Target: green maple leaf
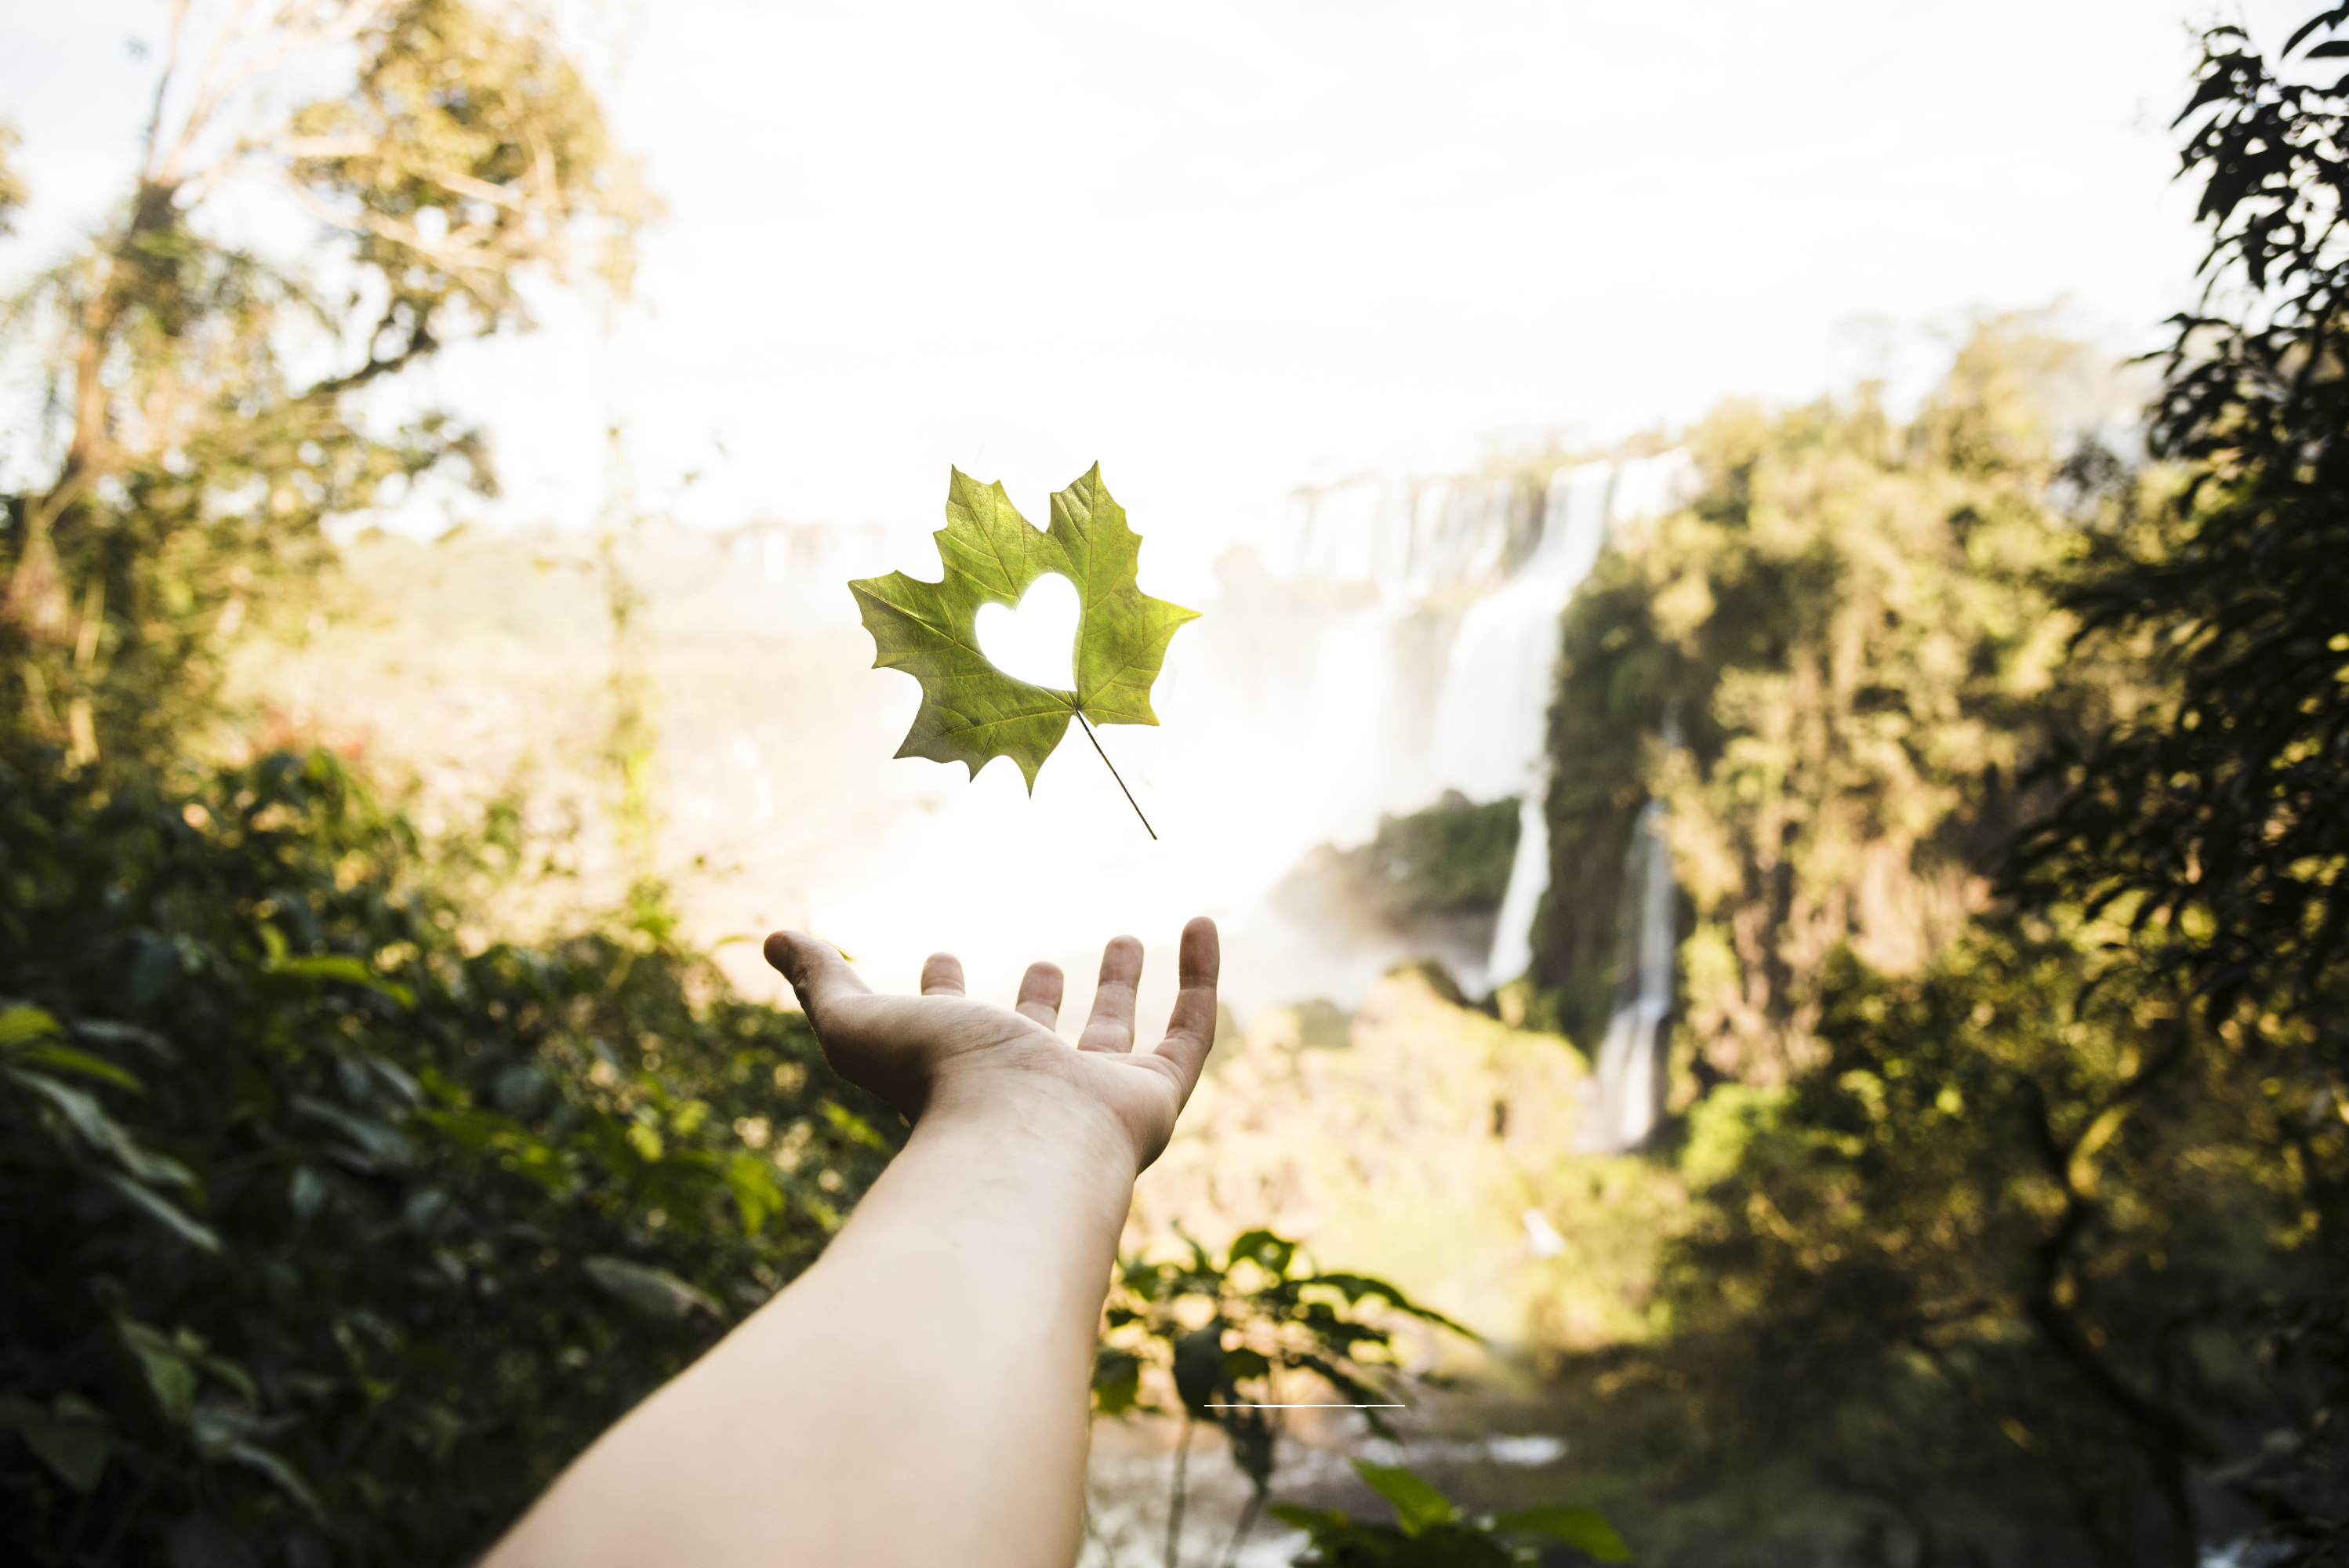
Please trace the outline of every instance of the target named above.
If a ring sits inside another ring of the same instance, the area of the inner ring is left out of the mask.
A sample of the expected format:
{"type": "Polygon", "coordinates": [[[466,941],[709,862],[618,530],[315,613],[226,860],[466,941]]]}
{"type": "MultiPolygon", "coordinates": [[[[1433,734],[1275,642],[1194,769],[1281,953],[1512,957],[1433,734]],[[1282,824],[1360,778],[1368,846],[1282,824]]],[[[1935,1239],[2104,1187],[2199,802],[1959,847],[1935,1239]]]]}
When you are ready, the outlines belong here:
{"type": "Polygon", "coordinates": [[[1080,713],[1093,724],[1157,725],[1148,699],[1174,632],[1198,613],[1142,593],[1136,577],[1141,540],[1104,486],[1097,466],[1051,498],[1050,530],[1039,531],[1016,511],[999,482],[982,486],[958,470],[951,470],[947,527],[935,534],[944,568],[943,581],[926,583],[901,572],[849,583],[877,648],[874,666],[905,670],[922,684],[922,704],[897,756],[964,763],[972,776],[996,757],[1008,756],[1020,768],[1031,794],[1038,771],[1080,713]],[[1039,578],[1057,572],[1075,584],[1080,604],[1073,665],[1076,690],[1055,690],[1019,680],[995,667],[979,649],[975,623],[982,604],[1014,606],[1039,578]]]}

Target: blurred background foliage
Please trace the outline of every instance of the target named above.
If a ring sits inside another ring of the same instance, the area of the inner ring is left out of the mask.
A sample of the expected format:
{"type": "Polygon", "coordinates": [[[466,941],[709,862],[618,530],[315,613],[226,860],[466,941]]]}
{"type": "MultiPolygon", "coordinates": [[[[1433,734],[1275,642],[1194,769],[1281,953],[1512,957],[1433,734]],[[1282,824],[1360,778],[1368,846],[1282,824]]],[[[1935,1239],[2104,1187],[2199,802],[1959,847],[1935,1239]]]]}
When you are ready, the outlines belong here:
{"type": "MultiPolygon", "coordinates": [[[[49,371],[41,482],[8,498],[0,745],[0,1548],[12,1561],[212,1564],[460,1561],[482,1550],[580,1447],[807,1264],[903,1136],[897,1119],[832,1075],[800,1016],[735,998],[705,956],[678,946],[656,882],[609,916],[524,946],[484,934],[482,912],[536,869],[512,800],[429,838],[354,765],[323,749],[271,750],[222,699],[222,661],[243,639],[304,637],[332,553],[322,525],[437,474],[493,484],[479,433],[431,408],[384,423],[370,396],[448,343],[523,323],[521,284],[533,270],[626,288],[629,234],[650,209],[588,93],[536,19],[503,6],[413,1],[235,11],[217,36],[175,36],[138,184],[113,223],[13,302],[6,322],[49,371]],[[288,197],[325,234],[297,266],[212,239],[207,206],[256,189],[288,197]],[[350,67],[343,91],[285,106],[322,61],[350,67]]],[[[0,160],[0,223],[22,193],[0,160]]]]}
{"type": "MultiPolygon", "coordinates": [[[[1601,1505],[1648,1562],[2180,1563],[2248,1533],[2271,1561],[2348,1562],[2349,1256],[2349,472],[2341,218],[2345,10],[2332,10],[2271,61],[2217,27],[2181,128],[2211,239],[2205,300],[2178,319],[2143,454],[2050,413],[2088,357],[2030,317],[1982,321],[1913,418],[1868,387],[1800,409],[1726,406],[1690,435],[1700,495],[1614,541],[1566,616],[1545,807],[1553,871],[1528,984],[1480,1012],[1433,970],[1391,975],[1353,1016],[1275,1009],[1233,1032],[1136,1223],[1239,1242],[1123,1269],[1096,1383],[1105,1406],[1224,1429],[1261,1506],[1276,1439],[1199,1398],[1323,1357],[1340,1388],[1384,1331],[1352,1306],[1421,1302],[1355,1274],[1299,1274],[1285,1234],[1409,1281],[1530,1248],[1528,1405],[1576,1447],[1540,1483],[1601,1505]],[[1570,1153],[1581,1063],[1618,991],[1626,851],[1646,806],[1665,807],[1681,901],[1671,1120],[1640,1156],[1570,1153]]],[[[678,929],[648,870],[617,910],[523,943],[482,915],[543,866],[512,799],[426,833],[391,780],[326,750],[272,748],[222,685],[235,646],[310,635],[332,521],[425,483],[494,484],[479,431],[380,395],[445,344],[515,328],[533,274],[626,288],[631,235],[655,208],[544,27],[502,6],[418,0],[243,12],[220,48],[175,52],[138,182],[111,224],[8,307],[49,376],[47,409],[0,538],[0,1542],[32,1562],[210,1564],[462,1560],[595,1432],[808,1263],[899,1140],[897,1121],[830,1075],[798,1016],[740,1000],[678,929]],[[299,266],[214,239],[206,204],[265,188],[324,233],[299,266]],[[286,59],[341,61],[337,91],[269,92],[286,59]]],[[[1516,805],[1447,799],[1301,868],[1289,892],[1406,934],[1477,947],[1517,846],[1516,805]]],[[[608,547],[615,788],[646,814],[652,722],[629,661],[634,597],[608,547]]],[[[1429,1553],[1473,1512],[1395,1480],[1393,1529],[1301,1511],[1321,1553],[1429,1553]]],[[[24,197],[0,132],[0,229],[24,197]]]]}
{"type": "Polygon", "coordinates": [[[68,777],[37,753],[7,764],[0,979],[0,1257],[11,1280],[0,1355],[8,1530],[40,1561],[437,1561],[480,1551],[577,1449],[807,1264],[895,1146],[895,1119],[831,1075],[800,1017],[730,998],[704,961],[622,926],[538,946],[460,947],[432,852],[332,756],[276,754],[170,792],[68,777]]]}
{"type": "Polygon", "coordinates": [[[1640,809],[1665,802],[1682,907],[1671,1160],[1692,1202],[1656,1274],[1653,1339],[1587,1357],[1592,1410],[1648,1500],[1706,1483],[1702,1505],[1641,1514],[1643,1549],[1713,1561],[1791,1562],[1827,1530],[1862,1562],[2195,1563],[2205,1544],[2251,1534],[2261,1561],[2342,1562],[2349,1553],[2342,1240],[2349,1157],[2341,882],[2349,861],[2349,612],[2340,215],[2344,11],[2326,11],[2271,67],[2232,26],[2209,33],[2184,152],[2212,236],[2204,306],[2178,317],[2145,462],[2126,464],[2091,435],[2053,445],[2046,389],[2070,351],[2018,319],[1984,322],[1915,420],[1889,422],[1871,394],[1784,413],[1729,407],[1693,434],[1704,493],[1612,549],[1568,615],[1547,808],[1558,888],[1538,928],[1537,980],[1575,1038],[1593,1037],[1614,988],[1613,890],[1640,809]]]}

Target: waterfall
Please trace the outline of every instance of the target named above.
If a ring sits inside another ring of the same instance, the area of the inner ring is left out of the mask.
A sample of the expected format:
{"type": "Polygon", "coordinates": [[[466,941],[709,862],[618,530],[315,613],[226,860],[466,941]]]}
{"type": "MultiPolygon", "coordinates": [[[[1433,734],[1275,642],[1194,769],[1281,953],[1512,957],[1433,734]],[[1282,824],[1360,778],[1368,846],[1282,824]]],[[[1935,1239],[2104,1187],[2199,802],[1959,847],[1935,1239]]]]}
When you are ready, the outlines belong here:
{"type": "Polygon", "coordinates": [[[1447,682],[1445,719],[1461,727],[1480,727],[1516,761],[1516,773],[1486,796],[1519,793],[1522,799],[1518,845],[1485,967],[1487,982],[1495,985],[1523,975],[1530,965],[1532,927],[1550,872],[1547,822],[1541,808],[1547,787],[1546,719],[1555,678],[1562,614],[1572,594],[1594,566],[1609,532],[1627,522],[1682,505],[1692,488],[1694,469],[1686,452],[1671,451],[1658,457],[1562,469],[1553,477],[1547,501],[1542,545],[1516,580],[1472,608],[1454,647],[1458,683],[1447,682]],[[1516,618],[1506,672],[1477,667],[1461,655],[1470,651],[1471,623],[1490,605],[1492,614],[1516,618]],[[1508,692],[1506,713],[1480,694],[1497,689],[1508,692]],[[1511,592],[1529,579],[1526,598],[1509,602],[1511,592]]]}
{"type": "Polygon", "coordinates": [[[1652,1133],[1663,1112],[1665,1057],[1675,972],[1674,892],[1662,801],[1651,799],[1639,814],[1626,860],[1626,923],[1619,940],[1627,962],[1618,982],[1615,1003],[1598,1057],[1594,1083],[1575,1146],[1583,1152],[1619,1152],[1638,1147],[1652,1133]]]}
{"type": "MultiPolygon", "coordinates": [[[[1547,713],[1553,696],[1563,612],[1618,527],[1684,503],[1692,490],[1693,463],[1683,450],[1652,457],[1578,464],[1556,470],[1540,499],[1537,543],[1516,571],[1491,585],[1524,513],[1515,481],[1460,478],[1405,480],[1366,478],[1297,496],[1265,555],[1275,578],[1368,587],[1369,601],[1321,625],[1311,661],[1308,756],[1327,780],[1319,794],[1332,839],[1367,835],[1380,812],[1414,810],[1445,789],[1477,800],[1519,797],[1521,833],[1485,961],[1464,960],[1459,978],[1473,992],[1518,977],[1530,966],[1533,924],[1551,872],[1545,815],[1547,713]],[[1432,650],[1402,641],[1417,613],[1479,589],[1434,656],[1442,660],[1437,679],[1405,678],[1432,650]]],[[[1658,854],[1655,874],[1665,879],[1665,997],[1670,995],[1669,868],[1658,854]]]]}

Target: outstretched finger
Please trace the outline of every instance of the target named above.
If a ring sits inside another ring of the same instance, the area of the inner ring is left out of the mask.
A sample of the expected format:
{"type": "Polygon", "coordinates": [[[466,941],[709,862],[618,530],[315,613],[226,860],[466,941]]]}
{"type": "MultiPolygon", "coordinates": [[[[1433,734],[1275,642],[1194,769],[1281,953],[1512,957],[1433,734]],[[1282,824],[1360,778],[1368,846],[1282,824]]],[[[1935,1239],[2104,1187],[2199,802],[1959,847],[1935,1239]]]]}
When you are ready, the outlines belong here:
{"type": "Polygon", "coordinates": [[[1217,1019],[1216,994],[1220,965],[1219,933],[1212,919],[1203,916],[1193,919],[1184,929],[1180,950],[1177,996],[1169,1019],[1167,1033],[1154,1052],[1178,1068],[1185,1096],[1195,1087],[1214,1042],[1217,1019]]]}
{"type": "Polygon", "coordinates": [[[1112,938],[1104,950],[1095,995],[1088,1021],[1077,1042],[1078,1049],[1121,1054],[1131,1052],[1133,1041],[1136,992],[1143,967],[1143,949],[1139,940],[1127,934],[1112,938]]]}
{"type": "Polygon", "coordinates": [[[762,950],[766,960],[787,978],[807,1016],[821,1028],[824,1013],[846,998],[872,995],[869,987],[832,944],[800,933],[776,932],[766,938],[762,950]]]}
{"type": "Polygon", "coordinates": [[[1049,1029],[1055,1027],[1065,988],[1063,973],[1057,965],[1039,961],[1029,967],[1021,982],[1016,1010],[1049,1029]]]}
{"type": "Polygon", "coordinates": [[[926,960],[921,974],[920,989],[923,995],[947,995],[960,996],[965,995],[965,975],[959,961],[955,955],[946,953],[934,953],[926,960]]]}

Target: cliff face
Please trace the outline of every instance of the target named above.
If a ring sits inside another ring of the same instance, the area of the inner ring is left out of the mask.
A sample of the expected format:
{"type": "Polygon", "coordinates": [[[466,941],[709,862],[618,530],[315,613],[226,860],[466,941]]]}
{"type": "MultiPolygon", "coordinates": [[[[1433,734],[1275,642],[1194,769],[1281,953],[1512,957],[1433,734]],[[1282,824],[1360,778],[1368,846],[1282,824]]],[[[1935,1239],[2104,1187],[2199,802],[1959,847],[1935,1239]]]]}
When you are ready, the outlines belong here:
{"type": "Polygon", "coordinates": [[[1839,944],[1887,975],[1918,970],[1987,902],[1993,860],[2022,807],[2016,779],[2077,717],[2078,671],[2055,690],[2072,629],[2037,583],[2074,535],[2048,498],[2058,475],[2033,392],[2068,361],[2062,346],[1992,328],[1977,335],[1916,422],[1896,426],[1868,398],[1774,414],[1746,406],[1723,408],[1691,436],[1703,486],[1692,506],[1622,531],[1568,612],[1549,731],[1551,887],[1538,923],[1535,977],[1578,1042],[1599,1037],[1616,982],[1625,851],[1642,805],[1663,801],[1682,909],[1675,1061],[1698,1076],[1775,1083],[1811,1062],[1821,965],[1839,944]]]}

